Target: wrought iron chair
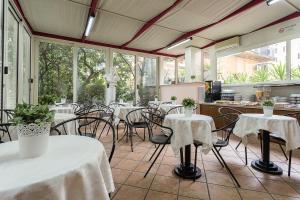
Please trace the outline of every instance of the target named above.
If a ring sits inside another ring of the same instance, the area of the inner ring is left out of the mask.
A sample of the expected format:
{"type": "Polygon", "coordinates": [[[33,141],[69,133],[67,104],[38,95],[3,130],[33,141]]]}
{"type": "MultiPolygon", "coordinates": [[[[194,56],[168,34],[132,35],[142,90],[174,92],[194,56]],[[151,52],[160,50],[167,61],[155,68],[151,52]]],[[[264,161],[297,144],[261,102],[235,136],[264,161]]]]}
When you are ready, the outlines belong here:
{"type": "Polygon", "coordinates": [[[171,114],[179,114],[183,112],[183,106],[178,106],[171,108],[166,114],[166,115],[171,114]]]}
{"type": "Polygon", "coordinates": [[[166,144],[170,144],[170,140],[173,134],[173,130],[171,128],[164,126],[156,122],[162,120],[160,116],[155,114],[155,113],[144,111],[146,112],[142,112],[142,115],[147,125],[148,130],[149,134],[149,141],[155,145],[158,145],[153,153],[150,158],[149,161],[155,156],[155,158],[148,169],[144,176],[145,177],[146,177],[164,148],[165,148],[166,144]],[[158,128],[153,129],[154,126],[158,128]],[[158,154],[155,153],[159,150],[158,154]],[[158,133],[155,132],[157,129],[158,133]]]}
{"type": "MultiPolygon", "coordinates": [[[[6,133],[8,136],[10,141],[12,141],[9,130],[9,127],[13,124],[9,123],[1,123],[0,126],[0,132],[2,132],[2,135],[3,137],[6,133]]],[[[4,143],[4,140],[3,142],[1,135],[0,137],[0,143],[4,143]]]]}
{"type": "Polygon", "coordinates": [[[78,122],[78,126],[76,127],[75,128],[76,132],[75,134],[83,136],[85,136],[97,139],[102,142],[103,146],[104,144],[105,149],[109,154],[109,162],[110,162],[112,158],[114,153],[116,140],[114,127],[113,126],[110,122],[104,119],[98,117],[80,116],[82,117],[77,117],[60,123],[52,127],[51,128],[51,132],[56,132],[58,135],[67,134],[65,126],[68,123],[72,123],[75,127],[77,125],[76,121],[78,122]]]}

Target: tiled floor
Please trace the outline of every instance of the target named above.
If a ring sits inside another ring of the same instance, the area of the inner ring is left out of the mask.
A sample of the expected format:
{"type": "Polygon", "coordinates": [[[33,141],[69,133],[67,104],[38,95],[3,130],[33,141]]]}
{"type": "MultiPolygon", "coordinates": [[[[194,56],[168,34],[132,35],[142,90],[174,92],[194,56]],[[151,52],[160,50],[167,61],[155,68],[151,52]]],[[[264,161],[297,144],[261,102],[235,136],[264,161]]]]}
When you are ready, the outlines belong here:
{"type": "Polygon", "coordinates": [[[179,163],[178,156],[175,156],[170,146],[165,149],[146,178],[143,177],[150,164],[149,160],[150,156],[154,149],[154,145],[147,141],[143,142],[138,137],[134,137],[134,152],[131,152],[129,143],[124,140],[117,144],[117,147],[111,163],[115,184],[117,189],[112,195],[112,199],[117,200],[161,200],[194,200],[198,199],[227,200],[243,199],[246,200],[267,200],[271,199],[280,200],[300,200],[300,151],[294,151],[294,155],[292,161],[292,173],[291,177],[287,177],[287,162],[277,145],[272,145],[271,160],[275,162],[283,168],[284,172],[283,176],[277,176],[261,173],[251,168],[250,164],[252,160],[260,157],[259,141],[253,136],[250,140],[248,152],[248,166],[245,166],[244,157],[244,147],[242,144],[237,151],[234,149],[239,140],[233,136],[230,141],[230,145],[226,148],[221,150],[222,155],[229,165],[242,187],[237,188],[225,169],[221,167],[217,160],[211,152],[206,155],[199,153],[198,162],[198,166],[202,171],[202,177],[194,182],[191,180],[185,180],[173,174],[174,165],[179,163]]]}

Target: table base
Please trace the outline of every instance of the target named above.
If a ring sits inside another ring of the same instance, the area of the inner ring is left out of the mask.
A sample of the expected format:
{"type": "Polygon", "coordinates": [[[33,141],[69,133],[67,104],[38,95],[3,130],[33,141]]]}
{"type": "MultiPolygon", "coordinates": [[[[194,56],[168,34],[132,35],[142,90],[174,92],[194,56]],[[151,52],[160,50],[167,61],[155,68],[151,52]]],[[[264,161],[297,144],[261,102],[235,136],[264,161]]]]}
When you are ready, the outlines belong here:
{"type": "Polygon", "coordinates": [[[281,168],[272,162],[268,162],[270,163],[266,166],[266,164],[262,161],[259,159],[260,160],[255,160],[251,162],[251,166],[256,170],[267,173],[275,175],[282,175],[283,172],[281,168]]]}
{"type": "Polygon", "coordinates": [[[176,165],[176,166],[174,170],[175,174],[183,178],[188,179],[194,179],[194,177],[197,179],[201,177],[201,172],[200,168],[196,167],[196,177],[194,174],[194,164],[192,164],[190,163],[189,167],[183,166],[180,164],[176,165]]]}

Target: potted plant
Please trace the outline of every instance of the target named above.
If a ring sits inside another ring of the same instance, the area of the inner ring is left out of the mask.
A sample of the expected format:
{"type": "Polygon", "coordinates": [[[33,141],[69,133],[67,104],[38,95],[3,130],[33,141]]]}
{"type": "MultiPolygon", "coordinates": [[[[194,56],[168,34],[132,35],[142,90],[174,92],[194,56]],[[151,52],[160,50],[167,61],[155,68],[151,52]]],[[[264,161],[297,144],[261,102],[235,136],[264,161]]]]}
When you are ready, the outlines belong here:
{"type": "Polygon", "coordinates": [[[153,101],[158,102],[158,95],[156,95],[154,96],[155,100],[153,101]]]}
{"type": "Polygon", "coordinates": [[[65,104],[67,99],[66,96],[62,95],[64,96],[61,96],[61,103],[64,104],[65,104]]]}
{"type": "Polygon", "coordinates": [[[54,105],[56,100],[56,97],[53,95],[44,95],[40,97],[39,98],[39,104],[44,105],[54,105]]]}
{"type": "Polygon", "coordinates": [[[175,96],[171,96],[172,105],[173,103],[175,106],[177,98],[176,96],[175,96]]]}
{"type": "Polygon", "coordinates": [[[264,101],[262,105],[263,107],[263,112],[265,117],[272,117],[274,108],[274,102],[270,100],[265,100],[267,101],[264,101]]]}
{"type": "Polygon", "coordinates": [[[182,102],[182,104],[184,107],[185,116],[187,117],[191,117],[193,113],[193,109],[194,109],[196,104],[194,99],[190,98],[184,98],[182,102]]]}
{"type": "Polygon", "coordinates": [[[192,82],[195,80],[196,76],[195,75],[191,75],[191,78],[192,82]]]}
{"type": "Polygon", "coordinates": [[[17,132],[18,136],[19,146],[19,152],[22,158],[30,158],[37,157],[45,153],[47,149],[48,145],[48,139],[50,131],[50,126],[53,121],[54,113],[50,111],[47,105],[30,105],[25,103],[23,104],[17,104],[14,115],[12,120],[16,127],[17,132]]]}

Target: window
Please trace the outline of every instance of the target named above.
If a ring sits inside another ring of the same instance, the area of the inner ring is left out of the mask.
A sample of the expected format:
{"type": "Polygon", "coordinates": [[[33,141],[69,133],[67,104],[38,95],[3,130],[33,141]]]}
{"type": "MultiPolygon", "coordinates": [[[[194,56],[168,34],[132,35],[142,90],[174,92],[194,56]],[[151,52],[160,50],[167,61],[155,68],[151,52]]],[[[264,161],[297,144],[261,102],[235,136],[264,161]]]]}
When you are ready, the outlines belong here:
{"type": "Polygon", "coordinates": [[[53,95],[57,98],[65,97],[69,100],[73,100],[73,90],[72,92],[73,84],[73,47],[66,45],[56,44],[54,43],[40,42],[39,47],[39,96],[48,95],[53,95]]]}
{"type": "Polygon", "coordinates": [[[106,64],[105,66],[105,53],[103,50],[99,50],[87,48],[82,48],[82,47],[78,49],[78,66],[77,73],[78,71],[77,82],[77,88],[78,88],[77,92],[78,98],[77,97],[78,102],[82,103],[87,102],[100,102],[105,103],[105,90],[106,86],[105,73],[106,64]]]}
{"type": "Polygon", "coordinates": [[[225,83],[233,83],[262,82],[278,80],[286,80],[286,42],[282,42],[280,43],[274,44],[259,48],[224,57],[217,58],[217,79],[222,81],[225,83]]]}
{"type": "Polygon", "coordinates": [[[168,85],[173,83],[171,82],[175,83],[175,65],[175,59],[171,58],[168,58],[164,57],[162,63],[160,79],[161,79],[160,82],[161,85],[168,85]]]}
{"type": "Polygon", "coordinates": [[[30,53],[31,47],[31,40],[30,36],[26,30],[27,29],[23,29],[23,54],[22,73],[22,86],[21,84],[22,92],[22,101],[28,103],[30,102],[30,77],[31,79],[30,75],[31,69],[30,70],[31,62],[31,57],[30,53]]]}
{"type": "Polygon", "coordinates": [[[178,58],[178,83],[182,83],[186,82],[187,70],[185,66],[185,62],[184,57],[180,57],[182,58],[178,58]]]}
{"type": "Polygon", "coordinates": [[[300,79],[300,38],[295,39],[291,40],[291,79],[300,79]]]}
{"type": "Polygon", "coordinates": [[[155,58],[141,57],[137,57],[137,64],[136,69],[137,77],[136,81],[138,94],[137,95],[137,101],[141,102],[144,105],[148,105],[149,100],[154,100],[154,96],[155,96],[157,92],[156,93],[157,63],[157,59],[155,58]]]}
{"type": "Polygon", "coordinates": [[[119,81],[117,81],[116,90],[116,100],[120,100],[121,99],[125,101],[134,101],[135,99],[135,56],[126,54],[118,53],[113,52],[113,66],[115,71],[119,78],[119,81]]]}
{"type": "Polygon", "coordinates": [[[211,67],[211,61],[209,55],[209,53],[207,52],[203,52],[203,66],[204,80],[212,80],[211,73],[212,68],[211,67]]]}

